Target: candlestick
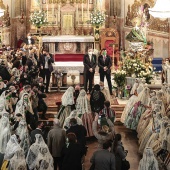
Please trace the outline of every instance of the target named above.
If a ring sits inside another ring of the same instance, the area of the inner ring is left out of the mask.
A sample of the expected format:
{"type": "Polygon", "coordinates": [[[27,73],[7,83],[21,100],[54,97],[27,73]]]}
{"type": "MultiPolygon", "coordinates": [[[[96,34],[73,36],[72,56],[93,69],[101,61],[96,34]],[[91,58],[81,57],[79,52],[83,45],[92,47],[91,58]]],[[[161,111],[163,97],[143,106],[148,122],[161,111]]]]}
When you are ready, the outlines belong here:
{"type": "Polygon", "coordinates": [[[83,14],[83,7],[84,9],[83,4],[82,2],[82,23],[83,21],[83,17],[84,19],[83,14]]]}

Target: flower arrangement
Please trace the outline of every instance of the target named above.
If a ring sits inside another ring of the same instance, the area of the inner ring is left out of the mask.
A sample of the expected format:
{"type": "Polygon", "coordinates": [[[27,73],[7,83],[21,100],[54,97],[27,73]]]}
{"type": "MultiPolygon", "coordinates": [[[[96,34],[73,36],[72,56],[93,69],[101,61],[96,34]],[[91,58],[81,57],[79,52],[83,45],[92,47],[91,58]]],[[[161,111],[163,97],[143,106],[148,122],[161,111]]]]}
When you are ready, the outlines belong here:
{"type": "Polygon", "coordinates": [[[152,79],[154,74],[154,70],[152,66],[147,63],[143,63],[139,58],[132,59],[128,58],[129,59],[125,59],[123,63],[122,69],[126,71],[127,75],[131,77],[144,78],[146,79],[146,83],[150,83],[151,79],[152,79]]]}
{"type": "Polygon", "coordinates": [[[98,10],[94,10],[90,15],[90,21],[88,21],[89,23],[95,26],[99,25],[103,25],[103,24],[105,21],[105,17],[106,17],[104,12],[98,10]]]}
{"type": "Polygon", "coordinates": [[[38,27],[42,27],[41,26],[46,24],[47,22],[46,13],[43,11],[36,11],[32,13],[31,12],[30,21],[30,22],[38,28],[38,27]]]}
{"type": "Polygon", "coordinates": [[[117,88],[124,88],[126,80],[126,71],[122,70],[116,70],[114,73],[114,80],[117,86],[117,88]]]}

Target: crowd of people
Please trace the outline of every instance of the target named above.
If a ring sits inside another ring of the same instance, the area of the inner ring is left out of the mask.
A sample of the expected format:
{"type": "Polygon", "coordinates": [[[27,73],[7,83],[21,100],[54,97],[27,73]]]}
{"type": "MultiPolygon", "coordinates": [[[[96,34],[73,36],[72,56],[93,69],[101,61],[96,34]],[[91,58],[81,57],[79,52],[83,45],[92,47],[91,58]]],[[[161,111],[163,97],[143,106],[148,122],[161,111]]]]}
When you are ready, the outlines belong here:
{"type": "Polygon", "coordinates": [[[138,139],[139,147],[139,154],[143,154],[143,158],[140,163],[140,170],[147,169],[159,169],[158,166],[163,163],[165,167],[169,165],[167,158],[170,151],[170,129],[169,131],[170,123],[170,111],[169,106],[170,92],[169,94],[170,89],[168,85],[164,84],[160,90],[155,90],[151,91],[145,84],[145,80],[136,79],[135,83],[131,91],[132,96],[131,97],[126,105],[121,118],[122,123],[128,128],[133,129],[131,130],[136,130],[138,139]],[[146,163],[146,159],[150,159],[150,163],[146,163]]]}
{"type": "MultiPolygon", "coordinates": [[[[46,113],[48,107],[45,102],[46,94],[48,91],[50,80],[50,76],[53,69],[52,67],[53,59],[51,55],[47,49],[43,49],[40,57],[38,54],[38,50],[34,44],[30,43],[22,45],[21,49],[15,50],[8,46],[3,46],[3,53],[0,62],[0,141],[0,165],[1,169],[17,170],[18,169],[27,170],[25,169],[34,170],[36,169],[43,170],[57,169],[57,167],[61,170],[71,170],[69,169],[80,170],[84,168],[84,161],[88,148],[86,141],[87,137],[95,136],[98,141],[98,151],[94,153],[91,159],[92,166],[99,167],[103,170],[110,166],[112,170],[121,169],[121,162],[126,158],[126,153],[121,143],[121,137],[116,137],[114,129],[115,113],[110,106],[110,90],[104,87],[104,83],[96,84],[90,91],[90,100],[87,94],[87,89],[80,90],[80,86],[73,87],[69,87],[63,95],[61,99],[62,104],[57,116],[53,121],[53,127],[46,127],[43,120],[47,120],[46,113]],[[116,164],[115,155],[119,155],[119,164],[116,164]],[[106,155],[106,159],[101,158],[104,153],[106,155]],[[117,141],[113,146],[113,140],[117,141]],[[97,152],[101,150],[104,152],[97,152]],[[103,162],[101,167],[101,161],[103,162]]],[[[30,37],[27,38],[31,43],[30,37]]]]}

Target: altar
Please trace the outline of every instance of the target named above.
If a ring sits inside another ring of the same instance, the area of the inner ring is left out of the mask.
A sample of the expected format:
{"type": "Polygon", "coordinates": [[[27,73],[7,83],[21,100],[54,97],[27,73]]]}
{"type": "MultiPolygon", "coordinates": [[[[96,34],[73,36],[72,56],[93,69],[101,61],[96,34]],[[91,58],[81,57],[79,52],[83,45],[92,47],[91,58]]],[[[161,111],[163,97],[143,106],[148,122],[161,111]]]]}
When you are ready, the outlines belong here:
{"type": "Polygon", "coordinates": [[[87,48],[90,47],[94,48],[94,38],[93,36],[89,36],[73,35],[60,35],[58,36],[43,36],[42,39],[43,47],[48,49],[50,53],[55,54],[81,54],[79,53],[84,54],[87,52],[87,48]]]}

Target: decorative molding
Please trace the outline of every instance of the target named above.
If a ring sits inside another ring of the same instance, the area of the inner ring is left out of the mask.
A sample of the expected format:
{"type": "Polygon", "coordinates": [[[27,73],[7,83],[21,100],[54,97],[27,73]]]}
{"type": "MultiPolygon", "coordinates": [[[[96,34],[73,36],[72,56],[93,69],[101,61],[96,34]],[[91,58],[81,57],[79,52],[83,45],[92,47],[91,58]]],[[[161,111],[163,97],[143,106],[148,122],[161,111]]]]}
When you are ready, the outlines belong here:
{"type": "Polygon", "coordinates": [[[148,26],[149,24],[148,28],[149,30],[153,30],[163,32],[169,32],[169,28],[168,19],[164,20],[161,20],[157,18],[152,17],[149,13],[148,8],[149,7],[153,7],[154,5],[154,0],[135,0],[133,4],[131,5],[132,6],[128,5],[128,10],[125,21],[125,26],[133,26],[132,20],[137,17],[138,17],[138,12],[140,7],[145,5],[147,10],[144,12],[146,12],[146,16],[148,20],[148,26]]]}

